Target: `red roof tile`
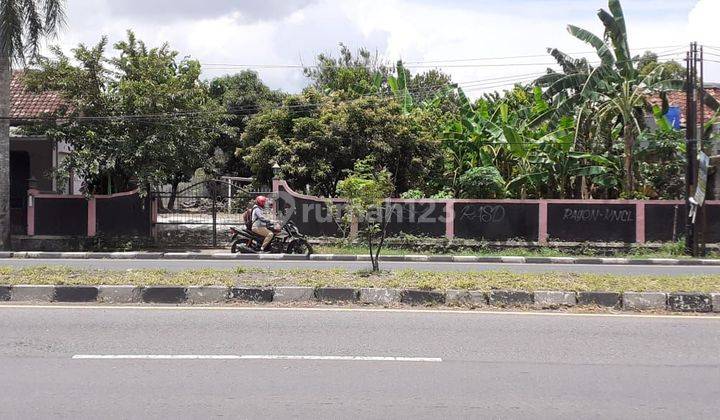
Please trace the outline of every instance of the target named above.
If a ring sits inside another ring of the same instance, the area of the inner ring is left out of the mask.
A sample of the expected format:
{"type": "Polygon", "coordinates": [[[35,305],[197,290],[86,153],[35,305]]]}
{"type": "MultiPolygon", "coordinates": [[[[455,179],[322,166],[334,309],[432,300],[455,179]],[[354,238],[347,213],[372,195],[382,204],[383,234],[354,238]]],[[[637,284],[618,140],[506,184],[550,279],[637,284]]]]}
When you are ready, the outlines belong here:
{"type": "Polygon", "coordinates": [[[14,71],[11,83],[11,107],[10,116],[11,120],[19,121],[41,117],[52,114],[66,106],[65,102],[61,97],[59,93],[51,91],[45,92],[30,92],[25,86],[23,82],[24,71],[14,71]]]}
{"type": "MultiPolygon", "coordinates": [[[[682,91],[675,91],[673,92],[668,92],[667,94],[669,106],[672,106],[680,108],[681,116],[681,121],[684,125],[685,121],[686,109],[686,93],[682,91]]],[[[711,95],[720,102],[720,87],[706,87],[705,90],[706,95],[711,95]]],[[[714,111],[710,108],[704,105],[704,120],[707,121],[714,115],[714,111]]],[[[654,105],[661,105],[662,101],[658,95],[649,98],[650,103],[654,105]]]]}

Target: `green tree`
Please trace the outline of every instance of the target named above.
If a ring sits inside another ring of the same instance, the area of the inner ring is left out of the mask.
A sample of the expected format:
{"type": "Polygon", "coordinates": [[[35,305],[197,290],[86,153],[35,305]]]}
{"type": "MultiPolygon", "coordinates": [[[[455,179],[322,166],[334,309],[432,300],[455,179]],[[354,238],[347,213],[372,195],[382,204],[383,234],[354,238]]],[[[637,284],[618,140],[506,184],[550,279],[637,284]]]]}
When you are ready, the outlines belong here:
{"type": "Polygon", "coordinates": [[[671,79],[680,80],[685,78],[686,68],[675,60],[671,60],[664,63],[659,62],[658,58],[658,54],[647,50],[643,55],[635,58],[637,70],[640,76],[646,76],[654,72],[662,64],[660,76],[663,79],[671,79]]]}
{"type": "Polygon", "coordinates": [[[368,245],[373,272],[379,272],[379,256],[386,238],[387,227],[392,215],[392,208],[387,198],[394,189],[391,180],[391,174],[384,168],[379,167],[370,160],[359,160],[351,174],[338,183],[338,191],[340,196],[349,202],[344,209],[357,219],[362,226],[362,233],[368,245]]]}
{"type": "Polygon", "coordinates": [[[397,195],[413,187],[425,187],[429,174],[442,163],[439,142],[424,129],[426,116],[422,112],[405,113],[400,103],[392,97],[367,96],[349,100],[344,100],[309,89],[302,94],[288,98],[283,107],[266,110],[251,119],[243,136],[243,146],[237,152],[248,164],[261,185],[268,185],[272,176],[271,166],[277,160],[290,184],[303,190],[309,184],[314,193],[325,196],[335,196],[337,184],[358,160],[372,157],[378,164],[391,169],[397,195]]]}
{"type": "Polygon", "coordinates": [[[54,36],[58,28],[64,24],[64,0],[1,0],[0,5],[0,249],[9,249],[10,245],[10,161],[9,143],[10,139],[9,126],[10,106],[10,84],[12,76],[12,63],[24,64],[27,58],[36,58],[39,52],[43,38],[54,36]]]}
{"type": "Polygon", "coordinates": [[[272,90],[262,82],[257,72],[250,70],[245,70],[237,74],[227,75],[213,79],[210,83],[209,90],[211,96],[225,107],[229,115],[226,123],[236,131],[230,135],[223,135],[219,137],[214,146],[222,152],[223,162],[212,171],[218,175],[231,174],[237,176],[249,176],[253,175],[246,163],[235,155],[236,149],[242,146],[241,135],[253,115],[270,107],[275,107],[281,104],[286,94],[277,90],[272,90]]]}
{"type": "Polygon", "coordinates": [[[361,48],[354,54],[345,44],[339,43],[339,57],[323,54],[318,55],[314,65],[305,68],[304,73],[311,81],[314,88],[323,93],[329,93],[334,92],[342,98],[354,98],[360,96],[387,91],[385,83],[389,70],[378,58],[377,53],[373,54],[365,48],[361,48]]]}
{"type": "MultiPolygon", "coordinates": [[[[65,162],[65,169],[72,169],[86,181],[88,193],[107,193],[128,190],[135,182],[144,189],[169,183],[175,192],[179,183],[187,180],[214,154],[213,145],[220,135],[231,132],[224,122],[226,110],[210,97],[207,85],[200,80],[200,66],[197,61],[188,59],[177,60],[178,53],[166,44],[156,48],[149,48],[129,30],[127,39],[114,45],[116,57],[105,58],[106,38],[90,49],[82,44],[73,50],[73,57],[79,64],[75,65],[58,47],[54,49],[55,59],[43,58],[39,60],[40,71],[31,74],[28,81],[31,88],[59,90],[71,105],[70,111],[64,116],[67,123],[60,125],[50,133],[55,139],[67,141],[72,147],[72,152],[65,162]]],[[[172,197],[169,206],[174,204],[172,197]]]]}

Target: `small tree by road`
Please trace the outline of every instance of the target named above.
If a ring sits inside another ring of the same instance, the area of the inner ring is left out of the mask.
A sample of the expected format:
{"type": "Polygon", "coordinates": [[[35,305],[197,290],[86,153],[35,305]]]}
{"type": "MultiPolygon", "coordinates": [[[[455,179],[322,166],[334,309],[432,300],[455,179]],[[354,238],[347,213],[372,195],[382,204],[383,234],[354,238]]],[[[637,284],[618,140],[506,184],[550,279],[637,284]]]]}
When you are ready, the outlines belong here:
{"type": "Polygon", "coordinates": [[[388,199],[394,188],[391,179],[391,174],[384,168],[380,169],[366,161],[359,161],[350,175],[338,183],[338,191],[341,197],[348,200],[348,210],[358,221],[363,227],[361,234],[367,243],[373,272],[379,272],[379,256],[386,237],[387,227],[393,211],[388,199]]]}

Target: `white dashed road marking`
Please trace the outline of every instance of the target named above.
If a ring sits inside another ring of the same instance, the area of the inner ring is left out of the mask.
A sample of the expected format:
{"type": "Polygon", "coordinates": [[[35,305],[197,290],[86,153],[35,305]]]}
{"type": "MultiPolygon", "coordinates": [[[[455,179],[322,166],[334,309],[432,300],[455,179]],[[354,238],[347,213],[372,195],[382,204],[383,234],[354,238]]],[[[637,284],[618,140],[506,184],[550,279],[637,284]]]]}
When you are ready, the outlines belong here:
{"type": "Polygon", "coordinates": [[[206,359],[213,360],[303,360],[326,361],[379,361],[402,362],[442,362],[442,358],[414,357],[397,357],[375,356],[328,356],[306,355],[74,355],[72,359],[139,359],[162,360],[202,360],[206,359]]]}

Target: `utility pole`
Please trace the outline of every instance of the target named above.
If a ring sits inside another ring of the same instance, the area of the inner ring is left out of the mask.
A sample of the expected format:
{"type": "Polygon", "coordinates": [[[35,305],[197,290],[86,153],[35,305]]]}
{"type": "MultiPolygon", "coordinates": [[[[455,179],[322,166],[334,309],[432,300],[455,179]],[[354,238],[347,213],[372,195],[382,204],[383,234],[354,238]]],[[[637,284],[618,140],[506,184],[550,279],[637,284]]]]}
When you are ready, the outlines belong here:
{"type": "Polygon", "coordinates": [[[686,158],[687,162],[686,173],[686,204],[687,216],[685,228],[685,245],[686,253],[695,257],[705,254],[705,246],[706,212],[703,205],[707,192],[707,174],[711,159],[702,150],[705,133],[705,117],[704,60],[702,47],[698,48],[698,43],[692,42],[686,58],[687,65],[686,72],[686,158]]]}
{"type": "Polygon", "coordinates": [[[696,252],[696,233],[694,221],[690,216],[693,205],[690,200],[694,193],[696,166],[695,161],[697,153],[697,138],[696,133],[697,121],[696,114],[697,106],[696,97],[697,91],[696,87],[697,73],[697,43],[692,42],[686,57],[686,147],[686,174],[685,178],[686,190],[686,213],[685,236],[685,249],[687,254],[695,256],[696,252]]]}
{"type": "MultiPolygon", "coordinates": [[[[698,98],[698,106],[697,111],[699,114],[699,122],[696,135],[698,139],[697,152],[704,152],[705,141],[705,95],[704,72],[704,47],[700,45],[699,56],[699,75],[698,98]]],[[[700,229],[695,231],[695,250],[694,257],[706,256],[706,234],[707,220],[706,207],[702,204],[698,210],[700,213],[700,229]]],[[[702,168],[702,163],[698,163],[697,158],[698,154],[696,152],[696,161],[699,165],[697,176],[701,176],[700,173],[704,171],[704,179],[696,181],[696,184],[702,184],[707,190],[707,173],[708,167],[702,168]]]]}

